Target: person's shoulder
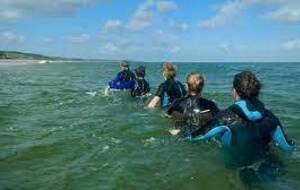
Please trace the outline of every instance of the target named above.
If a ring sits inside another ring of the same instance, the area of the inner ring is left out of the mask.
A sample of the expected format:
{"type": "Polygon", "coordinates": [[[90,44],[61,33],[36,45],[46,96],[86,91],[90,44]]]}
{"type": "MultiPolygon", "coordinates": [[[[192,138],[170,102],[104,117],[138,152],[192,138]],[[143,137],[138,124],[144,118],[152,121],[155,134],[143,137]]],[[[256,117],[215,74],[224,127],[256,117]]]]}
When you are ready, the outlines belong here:
{"type": "Polygon", "coordinates": [[[217,106],[215,102],[211,100],[201,97],[199,99],[200,103],[207,106],[208,107],[216,108],[217,106]]]}
{"type": "Polygon", "coordinates": [[[229,108],[228,108],[224,110],[222,110],[216,114],[213,120],[215,121],[212,123],[219,125],[229,125],[234,122],[239,121],[240,117],[229,108]]]}
{"type": "Polygon", "coordinates": [[[203,102],[207,104],[215,104],[215,102],[213,102],[213,101],[206,98],[200,97],[199,96],[199,101],[203,102]]]}

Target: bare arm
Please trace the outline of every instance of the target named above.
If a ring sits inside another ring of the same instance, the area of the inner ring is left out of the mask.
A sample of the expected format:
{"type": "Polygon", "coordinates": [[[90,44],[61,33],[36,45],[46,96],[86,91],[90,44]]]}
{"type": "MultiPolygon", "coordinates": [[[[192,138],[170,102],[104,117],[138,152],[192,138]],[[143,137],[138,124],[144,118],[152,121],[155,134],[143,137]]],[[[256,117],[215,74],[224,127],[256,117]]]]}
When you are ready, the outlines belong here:
{"type": "Polygon", "coordinates": [[[154,96],[153,98],[148,105],[148,108],[155,108],[158,103],[159,103],[160,99],[160,97],[158,96],[154,96]]]}

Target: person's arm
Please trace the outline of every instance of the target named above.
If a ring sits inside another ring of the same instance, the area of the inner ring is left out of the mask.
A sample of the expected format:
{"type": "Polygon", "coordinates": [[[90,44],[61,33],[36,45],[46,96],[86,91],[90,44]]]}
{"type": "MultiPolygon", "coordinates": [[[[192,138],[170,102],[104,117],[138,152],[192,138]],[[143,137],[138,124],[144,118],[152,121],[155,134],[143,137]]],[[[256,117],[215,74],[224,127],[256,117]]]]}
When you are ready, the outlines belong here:
{"type": "Polygon", "coordinates": [[[212,101],[211,104],[210,109],[213,115],[215,115],[220,112],[220,110],[216,104],[216,103],[212,101]]]}
{"type": "Polygon", "coordinates": [[[163,84],[161,84],[158,89],[155,95],[148,105],[148,108],[155,108],[160,101],[162,96],[163,96],[164,91],[163,84]]]}
{"type": "Polygon", "coordinates": [[[148,108],[155,108],[160,101],[161,98],[158,96],[154,96],[153,98],[148,105],[148,108]]]}
{"type": "Polygon", "coordinates": [[[121,89],[132,89],[134,87],[135,81],[134,80],[130,80],[127,82],[118,84],[117,86],[121,89]]]}
{"type": "Polygon", "coordinates": [[[117,85],[118,87],[118,83],[122,80],[120,73],[116,76],[116,77],[109,82],[109,84],[110,88],[118,88],[117,85]]]}
{"type": "Polygon", "coordinates": [[[283,150],[289,152],[293,150],[294,148],[294,146],[292,142],[288,140],[287,139],[281,126],[277,126],[275,130],[273,131],[271,135],[272,139],[278,147],[279,147],[283,150]]]}

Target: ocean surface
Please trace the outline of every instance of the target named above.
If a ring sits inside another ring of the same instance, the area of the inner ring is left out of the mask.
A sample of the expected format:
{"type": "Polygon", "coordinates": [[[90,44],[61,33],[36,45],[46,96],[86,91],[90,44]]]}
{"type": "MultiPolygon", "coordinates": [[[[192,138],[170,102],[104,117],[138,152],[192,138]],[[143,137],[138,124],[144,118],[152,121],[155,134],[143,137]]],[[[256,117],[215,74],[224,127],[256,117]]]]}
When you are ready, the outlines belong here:
{"type": "MultiPolygon", "coordinates": [[[[139,189],[177,189],[242,190],[246,189],[261,190],[265,189],[280,190],[295,190],[300,188],[300,153],[298,148],[290,156],[272,147],[272,155],[276,157],[262,167],[258,167],[264,160],[251,166],[249,170],[239,167],[233,167],[234,163],[224,159],[223,149],[215,142],[200,144],[189,142],[177,137],[171,136],[168,132],[175,124],[169,119],[164,117],[160,109],[150,110],[145,108],[146,102],[132,100],[126,92],[118,93],[111,96],[103,96],[101,92],[107,83],[118,71],[118,63],[84,62],[76,63],[27,64],[23,65],[13,64],[0,65],[0,190],[39,189],[45,190],[114,189],[128,190],[139,189]]],[[[222,109],[232,104],[231,92],[233,75],[245,69],[255,72],[262,81],[263,86],[261,98],[269,108],[282,120],[287,134],[299,145],[300,141],[300,63],[178,63],[178,79],[184,82],[187,72],[198,71],[204,74],[207,80],[203,96],[215,100],[222,109]]],[[[162,63],[145,63],[152,93],[163,80],[160,71],[162,63]]],[[[138,66],[135,62],[132,67],[138,66]]]]}

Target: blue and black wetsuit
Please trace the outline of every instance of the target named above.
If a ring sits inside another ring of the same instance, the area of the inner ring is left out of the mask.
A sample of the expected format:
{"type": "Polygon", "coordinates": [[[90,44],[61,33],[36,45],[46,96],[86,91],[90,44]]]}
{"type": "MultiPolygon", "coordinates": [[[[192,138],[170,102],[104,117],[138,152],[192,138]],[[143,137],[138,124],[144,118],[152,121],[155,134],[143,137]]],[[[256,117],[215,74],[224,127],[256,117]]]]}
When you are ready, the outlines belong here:
{"type": "Polygon", "coordinates": [[[150,92],[150,87],[148,81],[143,78],[137,78],[135,81],[134,88],[132,88],[131,93],[132,97],[142,97],[148,93],[150,92]]]}
{"type": "Polygon", "coordinates": [[[166,113],[172,116],[176,123],[176,127],[179,127],[184,135],[189,134],[196,129],[203,126],[206,126],[219,111],[219,110],[215,103],[211,101],[201,97],[200,95],[193,96],[189,95],[186,96],[175,100],[166,113]]]}
{"type": "Polygon", "coordinates": [[[258,152],[265,152],[269,147],[269,143],[272,141],[282,149],[286,151],[291,151],[294,147],[293,143],[289,140],[284,132],[283,127],[279,119],[270,111],[265,108],[263,103],[256,99],[250,100],[241,100],[237,102],[233,105],[224,111],[220,112],[213,120],[210,124],[211,129],[206,133],[202,136],[200,136],[202,131],[198,130],[194,131],[191,135],[191,139],[206,140],[215,137],[221,141],[224,144],[235,149],[240,151],[249,153],[258,152]]]}
{"type": "Polygon", "coordinates": [[[175,101],[176,99],[184,97],[186,95],[186,91],[184,85],[180,82],[173,79],[169,79],[167,80],[161,84],[160,85],[155,95],[155,96],[159,96],[161,99],[161,105],[164,109],[165,108],[175,101]]]}
{"type": "Polygon", "coordinates": [[[115,78],[113,80],[109,82],[109,87],[115,89],[124,90],[129,89],[133,89],[135,82],[135,74],[128,69],[129,70],[126,70],[119,72],[115,78]]]}

